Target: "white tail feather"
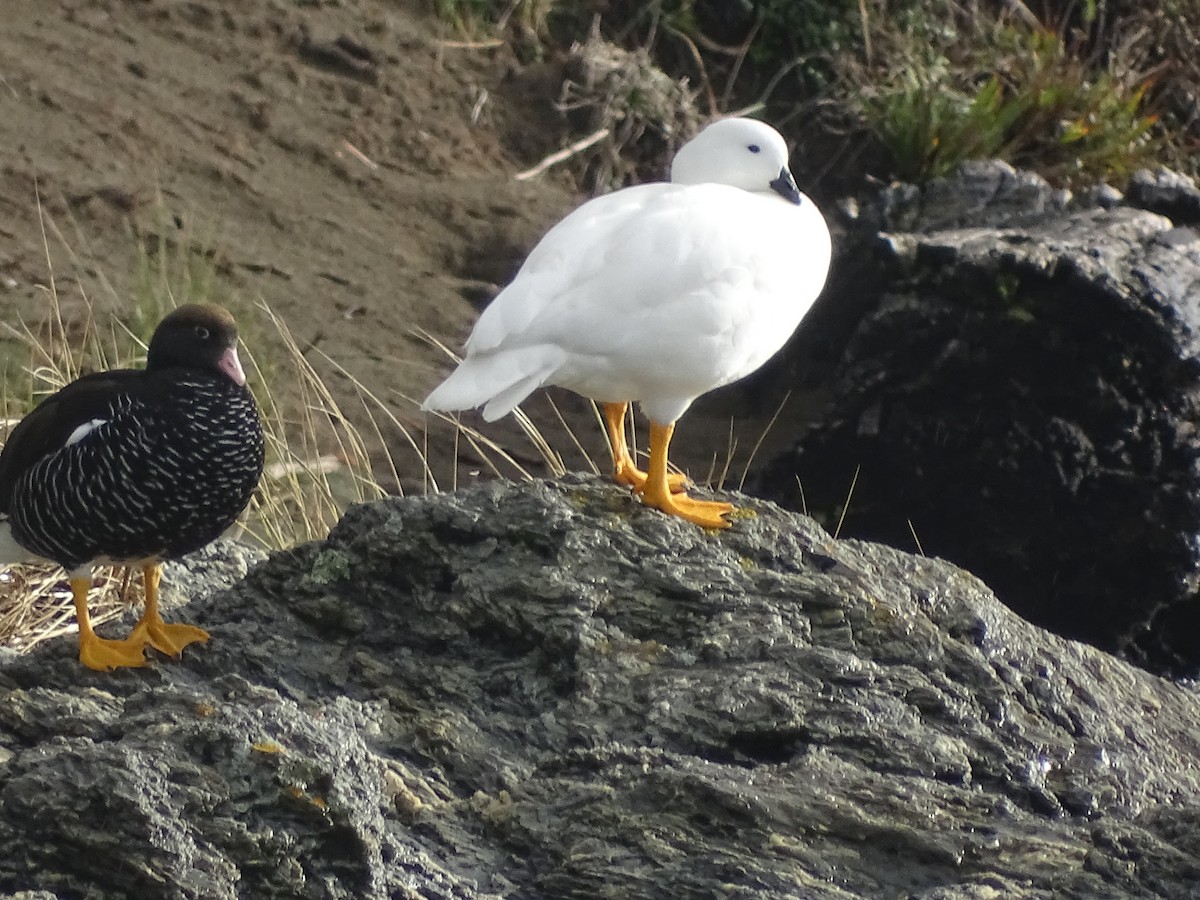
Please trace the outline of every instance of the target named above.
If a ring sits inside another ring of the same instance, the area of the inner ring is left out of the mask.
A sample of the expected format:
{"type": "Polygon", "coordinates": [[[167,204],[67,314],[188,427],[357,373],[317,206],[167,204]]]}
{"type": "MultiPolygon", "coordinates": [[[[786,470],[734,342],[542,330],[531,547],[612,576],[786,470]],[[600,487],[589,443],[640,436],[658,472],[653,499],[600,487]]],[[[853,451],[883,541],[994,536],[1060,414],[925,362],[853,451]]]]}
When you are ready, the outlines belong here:
{"type": "Polygon", "coordinates": [[[490,355],[468,356],[451,375],[428,396],[422,405],[423,410],[452,411],[485,406],[484,419],[492,421],[508,413],[538,387],[545,383],[562,363],[563,352],[558,348],[547,345],[509,350],[490,355]]]}
{"type": "Polygon", "coordinates": [[[483,419],[488,422],[494,421],[509,413],[522,402],[535,390],[543,384],[545,380],[543,376],[534,375],[520,381],[496,395],[485,404],[482,413],[483,419]]]}

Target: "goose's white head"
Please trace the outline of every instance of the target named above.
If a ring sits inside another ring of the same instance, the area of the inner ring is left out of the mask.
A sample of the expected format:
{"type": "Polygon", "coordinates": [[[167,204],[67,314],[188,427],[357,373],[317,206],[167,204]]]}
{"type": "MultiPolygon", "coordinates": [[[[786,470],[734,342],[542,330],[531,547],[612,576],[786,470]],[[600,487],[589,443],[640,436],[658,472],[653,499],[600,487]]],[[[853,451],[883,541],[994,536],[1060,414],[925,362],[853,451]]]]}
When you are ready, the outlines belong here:
{"type": "Polygon", "coordinates": [[[784,139],[774,128],[760,121],[743,118],[731,118],[717,121],[709,125],[677,152],[671,167],[671,182],[681,184],[722,183],[754,192],[772,191],[792,203],[799,204],[802,198],[788,166],[788,150],[784,139]]]}

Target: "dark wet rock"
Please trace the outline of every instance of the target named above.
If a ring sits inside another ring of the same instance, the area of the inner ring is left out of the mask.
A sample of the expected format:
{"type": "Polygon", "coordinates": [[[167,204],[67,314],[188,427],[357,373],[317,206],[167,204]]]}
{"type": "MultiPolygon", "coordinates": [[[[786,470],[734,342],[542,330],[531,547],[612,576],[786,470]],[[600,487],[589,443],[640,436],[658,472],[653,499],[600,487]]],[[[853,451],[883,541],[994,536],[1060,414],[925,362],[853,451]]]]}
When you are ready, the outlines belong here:
{"type": "Polygon", "coordinates": [[[1118,204],[1120,193],[1100,186],[1080,197],[1052,186],[1039,174],[1019,170],[999,159],[966,162],[955,174],[920,185],[897,183],[882,190],[870,202],[844,201],[826,209],[834,239],[834,260],[826,287],[786,352],[746,382],[752,387],[758,379],[782,379],[795,384],[821,385],[833,382],[842,352],[864,318],[877,308],[880,298],[899,277],[896,248],[891,245],[893,236],[956,228],[998,228],[1036,222],[1071,209],[1118,204]]]}
{"type": "Polygon", "coordinates": [[[1191,177],[1165,169],[1153,171],[1143,169],[1131,176],[1127,197],[1129,204],[1162,214],[1178,225],[1200,225],[1200,188],[1191,177]]]}
{"type": "Polygon", "coordinates": [[[869,208],[872,228],[884,231],[925,231],[967,227],[1007,226],[1022,222],[1036,221],[1066,209],[1072,200],[1070,192],[1054,188],[1039,174],[1016,169],[1001,160],[981,160],[964,163],[952,176],[932,180],[924,185],[896,184],[884,190],[869,208]]]}
{"type": "Polygon", "coordinates": [[[41,889],[60,897],[219,898],[547,897],[1063,898],[1188,897],[1200,880],[1200,698],[1191,690],[1029,625],[1000,604],[978,579],[949,565],[868,543],[833,540],[810,520],[752,499],[731,530],[714,535],[637,506],[624,491],[596,479],[552,483],[480,485],[457,494],[377,503],[352,509],[328,540],[274,556],[233,588],[194,603],[187,615],[213,631],[213,643],[146,670],[100,675],[78,667],[69,638],[0,663],[0,892],[41,889]]]}
{"type": "MultiPolygon", "coordinates": [[[[1082,209],[1080,199],[1061,198],[1036,176],[1016,173],[1002,164],[984,164],[922,188],[896,186],[860,218],[864,228],[891,227],[859,237],[858,277],[881,287],[871,298],[846,298],[863,312],[841,356],[829,409],[795,448],[766,467],[750,489],[789,505],[811,510],[832,527],[854,485],[842,533],[946,557],[980,575],[1011,607],[1040,624],[1124,654],[1157,672],[1192,673],[1200,666],[1200,605],[1196,598],[1200,545],[1200,235],[1157,214],[1128,206],[1082,209]]],[[[1129,203],[1151,205],[1146,181],[1134,178],[1129,203]]],[[[1154,182],[1164,196],[1182,184],[1161,179],[1154,182]]]]}

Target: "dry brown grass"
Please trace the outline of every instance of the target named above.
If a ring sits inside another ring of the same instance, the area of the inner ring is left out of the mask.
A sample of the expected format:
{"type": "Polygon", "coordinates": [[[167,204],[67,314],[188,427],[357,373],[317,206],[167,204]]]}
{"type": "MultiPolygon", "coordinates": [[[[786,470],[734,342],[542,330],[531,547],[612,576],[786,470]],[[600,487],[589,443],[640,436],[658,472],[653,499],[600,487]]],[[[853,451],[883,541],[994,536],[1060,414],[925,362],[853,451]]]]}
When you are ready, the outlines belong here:
{"type": "MultiPolygon", "coordinates": [[[[457,439],[466,443],[494,477],[504,478],[506,471],[515,472],[522,480],[532,480],[535,476],[507,449],[456,414],[433,412],[433,416],[455,428],[457,439]]],[[[560,477],[568,471],[561,455],[525,411],[519,405],[511,414],[549,476],[560,477]]],[[[597,474],[602,470],[584,447],[555,404],[550,400],[552,411],[592,471],[597,474]]],[[[414,334],[438,349],[456,365],[461,357],[434,335],[422,330],[414,334]]],[[[597,422],[601,421],[598,411],[593,404],[597,422]]],[[[412,398],[404,398],[415,405],[419,404],[412,398]]]]}
{"type": "MultiPolygon", "coordinates": [[[[16,565],[0,568],[0,644],[19,652],[27,652],[44,642],[64,635],[77,633],[72,595],[61,570],[44,566],[16,565]]],[[[131,580],[129,571],[103,567],[96,570],[89,605],[92,623],[97,626],[120,616],[134,599],[129,593],[131,580]]]]}

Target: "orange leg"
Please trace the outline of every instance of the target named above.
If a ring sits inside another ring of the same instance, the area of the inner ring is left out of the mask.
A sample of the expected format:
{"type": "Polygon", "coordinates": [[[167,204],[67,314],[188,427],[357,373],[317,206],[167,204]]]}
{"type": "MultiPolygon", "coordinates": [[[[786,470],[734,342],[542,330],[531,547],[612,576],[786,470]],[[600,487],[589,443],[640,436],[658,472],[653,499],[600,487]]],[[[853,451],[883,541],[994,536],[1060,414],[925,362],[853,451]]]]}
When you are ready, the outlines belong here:
{"type": "Polygon", "coordinates": [[[98,637],[91,626],[87,600],[91,584],[91,577],[71,577],[69,581],[75,605],[79,634],[79,659],[82,664],[94,670],[103,671],[126,667],[143,667],[146,663],[143,652],[143,642],[132,638],[118,641],[98,637]]]}
{"type": "Polygon", "coordinates": [[[671,490],[667,474],[668,451],[674,428],[674,424],[662,425],[652,422],[650,428],[650,451],[649,466],[645,484],[640,493],[644,504],[668,514],[680,517],[706,528],[728,528],[731,524],[722,517],[735,509],[733,505],[724,502],[704,501],[692,499],[682,492],[676,493],[671,490]]]}
{"type": "Polygon", "coordinates": [[[129,640],[140,640],[143,644],[147,643],[155,649],[165,654],[177,657],[181,655],[183,649],[193,642],[206,642],[209,638],[209,633],[195,626],[184,624],[164,624],[158,609],[158,590],[162,567],[158,565],[143,566],[143,574],[145,593],[145,609],[142,617],[131,634],[129,640]]]}
{"type": "MultiPolygon", "coordinates": [[[[647,474],[636,467],[628,447],[625,430],[625,419],[629,403],[605,403],[601,404],[614,464],[614,479],[617,483],[641,492],[646,484],[647,474]]],[[[670,473],[667,477],[668,485],[671,491],[677,493],[683,491],[689,479],[680,474],[670,473]]]]}

